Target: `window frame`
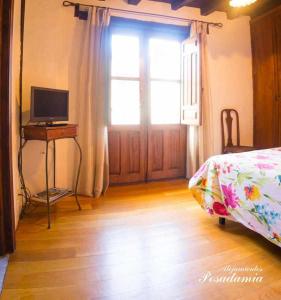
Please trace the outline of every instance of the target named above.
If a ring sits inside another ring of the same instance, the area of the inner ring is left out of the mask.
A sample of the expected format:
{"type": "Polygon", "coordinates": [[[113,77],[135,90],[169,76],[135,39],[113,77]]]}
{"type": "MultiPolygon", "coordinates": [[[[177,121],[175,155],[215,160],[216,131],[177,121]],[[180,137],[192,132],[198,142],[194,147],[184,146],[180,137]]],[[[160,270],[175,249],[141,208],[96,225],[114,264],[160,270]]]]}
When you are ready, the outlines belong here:
{"type": "MultiPolygon", "coordinates": [[[[150,32],[141,28],[134,27],[130,28],[122,26],[112,26],[110,29],[110,52],[109,75],[109,114],[108,118],[110,127],[118,128],[126,126],[134,127],[167,125],[177,125],[181,124],[181,100],[179,99],[180,106],[179,109],[179,118],[178,123],[169,123],[159,124],[157,123],[153,124],[151,118],[151,81],[178,83],[180,84],[179,91],[181,95],[182,83],[181,78],[176,79],[151,78],[150,73],[149,43],[150,38],[162,39],[178,41],[180,44],[184,39],[181,37],[176,35],[166,34],[163,32],[150,32]],[[112,80],[126,80],[139,81],[140,91],[139,90],[140,100],[140,124],[112,124],[111,93],[111,84],[112,80]],[[139,51],[140,70],[139,77],[112,76],[111,73],[112,51],[112,35],[137,36],[139,39],[140,46],[139,51]]],[[[182,64],[182,58],[179,63],[182,64]]],[[[181,65],[179,69],[183,69],[181,65]]]]}

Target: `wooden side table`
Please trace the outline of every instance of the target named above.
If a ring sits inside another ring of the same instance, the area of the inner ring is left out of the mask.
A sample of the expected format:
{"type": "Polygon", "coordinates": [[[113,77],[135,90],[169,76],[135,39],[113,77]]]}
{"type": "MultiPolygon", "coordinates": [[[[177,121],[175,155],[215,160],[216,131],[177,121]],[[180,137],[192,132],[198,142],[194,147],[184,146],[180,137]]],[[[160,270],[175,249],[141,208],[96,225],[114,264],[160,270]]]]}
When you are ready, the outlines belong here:
{"type": "Polygon", "coordinates": [[[68,124],[63,126],[50,126],[32,125],[23,127],[24,142],[21,147],[20,154],[28,141],[44,141],[46,144],[45,167],[46,189],[43,197],[33,196],[29,197],[26,187],[22,170],[22,155],[19,155],[19,163],[20,177],[24,192],[24,195],[26,202],[33,201],[47,204],[48,220],[48,230],[51,226],[50,213],[50,206],[55,203],[59,200],[66,196],[72,195],[74,194],[78,208],[81,210],[81,207],[78,199],[77,190],[79,179],[82,160],[82,151],[80,146],[77,140],[78,130],[78,124],[68,124]],[[67,138],[73,139],[78,148],[80,157],[75,186],[73,191],[69,191],[59,196],[54,200],[50,197],[51,191],[60,190],[56,186],[56,140],[61,139],[65,139],[67,138]],[[50,185],[48,175],[48,162],[49,142],[53,141],[53,155],[54,159],[53,163],[54,173],[53,184],[53,188],[50,189],[50,185]]]}

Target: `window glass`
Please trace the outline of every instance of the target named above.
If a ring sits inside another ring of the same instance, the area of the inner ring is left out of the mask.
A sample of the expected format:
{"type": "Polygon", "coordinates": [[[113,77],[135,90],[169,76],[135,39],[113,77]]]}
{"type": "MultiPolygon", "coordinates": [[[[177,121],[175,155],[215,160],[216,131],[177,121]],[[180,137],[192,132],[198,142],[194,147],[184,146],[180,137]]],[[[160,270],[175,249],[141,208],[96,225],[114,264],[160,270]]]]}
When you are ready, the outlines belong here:
{"type": "Polygon", "coordinates": [[[135,125],[140,124],[140,90],[139,81],[127,80],[111,80],[111,121],[112,125],[130,125],[128,124],[135,125]]]}
{"type": "Polygon", "coordinates": [[[181,43],[177,41],[167,40],[153,38],[149,40],[149,47],[150,69],[150,77],[153,79],[163,79],[180,80],[181,52],[181,43]]]}
{"type": "Polygon", "coordinates": [[[111,74],[112,76],[131,77],[139,77],[139,64],[140,66],[139,57],[140,56],[139,49],[139,38],[136,36],[116,35],[112,35],[112,51],[111,74]]]}
{"type": "MultiPolygon", "coordinates": [[[[148,92],[150,104],[150,108],[151,124],[180,124],[180,83],[181,61],[181,43],[173,40],[154,38],[150,38],[147,42],[147,49],[149,56],[149,60],[144,62],[148,71],[146,74],[148,78],[143,78],[149,81],[149,87],[148,92]]],[[[140,73],[140,46],[140,38],[137,36],[117,34],[112,34],[112,41],[111,85],[111,121],[112,125],[135,125],[140,124],[140,86],[141,82],[140,73]]],[[[142,58],[146,57],[145,52],[142,58]]]]}
{"type": "Polygon", "coordinates": [[[151,94],[151,124],[180,124],[180,82],[152,81],[150,90],[151,94]]]}

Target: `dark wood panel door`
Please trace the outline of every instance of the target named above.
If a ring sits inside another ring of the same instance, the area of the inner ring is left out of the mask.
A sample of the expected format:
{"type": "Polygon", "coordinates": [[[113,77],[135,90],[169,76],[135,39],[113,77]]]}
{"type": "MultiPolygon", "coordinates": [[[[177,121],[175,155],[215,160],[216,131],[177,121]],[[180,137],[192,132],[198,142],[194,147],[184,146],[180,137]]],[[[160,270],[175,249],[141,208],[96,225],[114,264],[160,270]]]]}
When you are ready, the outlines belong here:
{"type": "Polygon", "coordinates": [[[153,125],[148,128],[148,130],[140,129],[139,126],[114,126],[109,131],[109,156],[110,178],[110,183],[115,184],[140,182],[164,179],[169,179],[185,177],[186,171],[186,125],[153,125]]]}
{"type": "Polygon", "coordinates": [[[254,90],[254,143],[257,148],[269,148],[278,145],[278,127],[277,123],[278,115],[278,104],[275,100],[275,73],[274,46],[273,19],[271,15],[267,15],[251,22],[252,45],[253,53],[253,68],[254,90]]]}
{"type": "Polygon", "coordinates": [[[11,124],[11,119],[10,76],[11,64],[10,66],[12,30],[13,2],[12,0],[0,0],[0,256],[14,251],[15,247],[15,235],[14,212],[13,178],[12,167],[12,157],[11,124]]]}
{"type": "Polygon", "coordinates": [[[274,30],[275,50],[275,63],[276,69],[275,67],[276,73],[276,95],[277,99],[276,100],[281,102],[281,6],[276,12],[274,20],[274,30]]]}
{"type": "Polygon", "coordinates": [[[109,156],[110,178],[110,183],[115,184],[124,183],[141,182],[145,181],[146,175],[146,169],[145,165],[147,160],[146,147],[146,135],[144,129],[140,126],[113,126],[109,131],[109,156]]]}
{"type": "Polygon", "coordinates": [[[148,132],[148,167],[147,178],[148,180],[167,179],[171,178],[184,177],[186,172],[186,167],[185,163],[186,159],[186,125],[155,125],[149,127],[148,132]]]}
{"type": "Polygon", "coordinates": [[[276,104],[278,107],[278,119],[277,117],[278,124],[278,146],[280,146],[281,144],[281,8],[279,8],[276,12],[274,19],[274,40],[275,46],[274,46],[275,68],[275,100],[276,104]]]}

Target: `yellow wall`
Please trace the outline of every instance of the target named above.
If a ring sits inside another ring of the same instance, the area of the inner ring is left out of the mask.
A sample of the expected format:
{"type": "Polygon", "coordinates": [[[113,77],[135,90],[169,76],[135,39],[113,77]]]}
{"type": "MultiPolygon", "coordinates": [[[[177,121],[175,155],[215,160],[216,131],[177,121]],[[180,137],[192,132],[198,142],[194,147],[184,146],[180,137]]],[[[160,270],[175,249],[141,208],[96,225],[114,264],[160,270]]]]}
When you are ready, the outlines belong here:
{"type": "Polygon", "coordinates": [[[17,155],[19,143],[19,124],[18,120],[19,112],[19,82],[20,60],[20,20],[21,0],[14,0],[13,30],[12,51],[12,72],[11,76],[12,80],[11,84],[12,114],[12,134],[13,172],[14,191],[15,207],[15,220],[17,225],[21,204],[21,198],[19,195],[20,191],[19,186],[19,181],[17,163],[17,155]]]}
{"type": "MultiPolygon", "coordinates": [[[[113,7],[191,18],[207,19],[216,22],[222,22],[224,25],[223,29],[211,29],[211,33],[208,39],[208,50],[210,73],[211,94],[214,105],[213,109],[214,119],[214,136],[216,153],[220,153],[220,123],[219,118],[221,109],[232,107],[239,111],[241,120],[241,143],[252,145],[252,131],[253,109],[251,55],[249,17],[243,17],[232,20],[227,20],[226,15],[220,12],[216,12],[205,18],[200,16],[200,10],[192,8],[183,8],[177,11],[172,11],[169,4],[142,0],[139,6],[127,5],[125,0],[89,1],[85,0],[81,2],[100,5],[107,5],[113,7]]],[[[83,37],[83,22],[73,17],[73,8],[64,8],[61,0],[27,0],[26,7],[26,12],[24,54],[24,100],[25,120],[29,119],[30,91],[30,85],[63,89],[69,89],[71,84],[75,80],[76,58],[79,52],[80,42],[83,37]]],[[[36,192],[43,188],[44,179],[43,174],[44,145],[33,141],[25,150],[25,165],[24,170],[28,180],[28,185],[36,192]]],[[[70,186],[72,182],[72,168],[71,164],[73,160],[72,146],[68,142],[60,141],[58,147],[58,181],[60,186],[70,186]]],[[[70,122],[75,122],[75,108],[79,103],[79,99],[70,98],[70,122]]],[[[151,18],[145,18],[151,20],[158,20],[151,18]]]]}

